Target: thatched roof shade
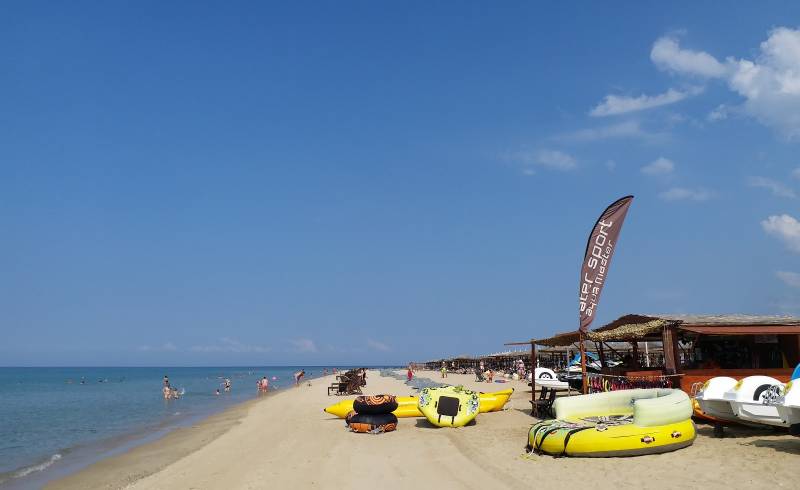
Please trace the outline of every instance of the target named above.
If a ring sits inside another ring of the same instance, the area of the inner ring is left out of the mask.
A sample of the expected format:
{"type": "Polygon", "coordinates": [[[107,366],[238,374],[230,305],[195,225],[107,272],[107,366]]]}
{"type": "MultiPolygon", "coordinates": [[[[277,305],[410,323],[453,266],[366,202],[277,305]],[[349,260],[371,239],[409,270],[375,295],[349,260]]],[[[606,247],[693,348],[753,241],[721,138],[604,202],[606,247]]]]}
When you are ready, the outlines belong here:
{"type": "MultiPolygon", "coordinates": [[[[588,333],[587,339],[595,341],[603,341],[614,340],[619,341],[634,340],[638,340],[650,333],[660,330],[665,323],[660,318],[648,316],[631,314],[621,317],[614,321],[588,333]]],[[[561,333],[549,338],[532,340],[538,345],[541,345],[553,347],[558,346],[567,346],[580,341],[580,337],[577,331],[561,333]]]]}
{"type": "MultiPolygon", "coordinates": [[[[630,314],[619,318],[595,330],[588,332],[586,339],[597,342],[620,341],[636,341],[658,335],[664,326],[675,326],[682,330],[696,333],[724,335],[749,334],[800,334],[800,318],[787,316],[743,315],[739,314],[729,315],[640,315],[630,314]]],[[[579,341],[580,337],[577,331],[558,334],[550,338],[531,340],[538,345],[551,346],[568,346],[579,341]]]]}

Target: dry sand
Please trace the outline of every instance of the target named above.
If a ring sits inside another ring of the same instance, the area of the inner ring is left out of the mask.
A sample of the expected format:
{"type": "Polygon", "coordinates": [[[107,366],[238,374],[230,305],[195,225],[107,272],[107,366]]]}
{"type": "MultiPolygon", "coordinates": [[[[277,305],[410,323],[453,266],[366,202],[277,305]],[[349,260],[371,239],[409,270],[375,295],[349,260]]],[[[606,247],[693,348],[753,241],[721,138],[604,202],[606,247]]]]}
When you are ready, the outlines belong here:
{"type": "MultiPolygon", "coordinates": [[[[48,488],[57,489],[100,488],[161,489],[362,488],[475,488],[562,488],[578,484],[598,488],[708,488],[712,489],[753,488],[797,488],[797,470],[800,466],[800,439],[771,430],[727,429],[728,438],[712,439],[710,426],[698,425],[699,434],[694,446],[671,453],[633,458],[579,459],[524,455],[528,428],[534,419],[529,416],[530,389],[522,381],[499,384],[475,383],[472,376],[450,374],[446,381],[489,392],[513,386],[516,390],[505,411],[478,415],[477,424],[459,429],[436,429],[421,418],[400,419],[397,432],[378,435],[347,433],[344,422],[323,412],[322,408],[341,399],[325,394],[331,377],[313,380],[311,386],[289,389],[269,397],[237,407],[193,427],[175,431],[160,440],[100,462],[76,474],[52,483],[48,488]]],[[[369,371],[366,394],[392,393],[398,395],[412,395],[412,390],[400,381],[369,371]]],[[[420,374],[438,380],[437,372],[420,374]]]]}

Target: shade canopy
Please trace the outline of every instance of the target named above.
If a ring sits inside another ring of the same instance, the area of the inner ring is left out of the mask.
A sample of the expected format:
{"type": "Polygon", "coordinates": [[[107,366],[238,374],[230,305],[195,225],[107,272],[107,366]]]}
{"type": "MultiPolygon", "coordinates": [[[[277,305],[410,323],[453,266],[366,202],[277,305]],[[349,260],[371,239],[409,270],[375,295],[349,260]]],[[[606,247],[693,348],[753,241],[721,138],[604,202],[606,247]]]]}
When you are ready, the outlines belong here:
{"type": "MultiPolygon", "coordinates": [[[[787,316],[729,315],[650,315],[630,314],[621,317],[595,330],[587,332],[586,339],[597,342],[607,342],[611,341],[630,342],[642,340],[650,336],[659,335],[663,328],[671,326],[683,331],[707,335],[749,335],[800,334],[800,318],[787,316]]],[[[562,333],[548,338],[530,340],[530,343],[547,346],[568,346],[580,341],[580,334],[576,331],[562,333]]]]}

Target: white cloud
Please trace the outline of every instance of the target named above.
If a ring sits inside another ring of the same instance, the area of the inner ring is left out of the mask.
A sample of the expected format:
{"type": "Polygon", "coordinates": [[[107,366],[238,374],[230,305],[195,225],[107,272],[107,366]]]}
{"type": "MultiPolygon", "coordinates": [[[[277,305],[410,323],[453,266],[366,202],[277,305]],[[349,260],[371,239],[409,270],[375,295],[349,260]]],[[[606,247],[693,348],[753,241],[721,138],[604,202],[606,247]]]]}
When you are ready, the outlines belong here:
{"type": "Polygon", "coordinates": [[[793,190],[780,182],[764,177],[755,176],[747,178],[748,186],[768,189],[774,196],[789,198],[793,199],[797,197],[793,190]]]}
{"type": "MultiPolygon", "coordinates": [[[[687,75],[724,79],[731,90],[745,99],[740,112],[750,115],[763,124],[776,130],[788,139],[800,138],[800,30],[782,27],[771,30],[768,39],[760,44],[758,55],[752,60],[729,57],[722,63],[708,53],[682,49],[674,38],[662,37],[655,42],[651,52],[651,59],[659,68],[687,75]]],[[[727,110],[718,109],[709,114],[709,120],[718,120],[727,116],[727,110]]]]}
{"type": "Polygon", "coordinates": [[[574,169],[577,165],[577,160],[572,156],[564,152],[556,150],[543,149],[536,151],[520,151],[504,155],[504,159],[519,162],[523,165],[522,173],[525,175],[536,175],[535,167],[544,167],[556,170],[566,171],[574,169]]]}
{"type": "Polygon", "coordinates": [[[643,130],[638,121],[625,121],[620,123],[594,128],[588,128],[558,135],[555,139],[563,141],[585,142],[589,142],[612,139],[630,139],[632,138],[656,140],[660,135],[649,133],[643,130]]]}
{"type": "Polygon", "coordinates": [[[688,188],[675,187],[659,194],[660,198],[667,201],[679,201],[683,200],[698,201],[706,201],[714,197],[715,193],[707,189],[701,188],[692,189],[688,188]]]}
{"type": "Polygon", "coordinates": [[[674,163],[670,160],[660,156],[659,158],[641,168],[642,173],[649,176],[665,176],[671,174],[674,170],[674,163]]]}
{"type": "Polygon", "coordinates": [[[729,112],[728,108],[725,104],[721,104],[709,113],[706,120],[713,122],[719,121],[727,119],[729,112]]]}
{"type": "Polygon", "coordinates": [[[695,89],[685,92],[679,91],[671,88],[666,92],[655,96],[642,95],[635,97],[612,95],[607,95],[602,102],[590,111],[590,116],[599,117],[629,113],[671,104],[678,102],[692,95],[699,93],[703,89],[695,89]]]}
{"type": "Polygon", "coordinates": [[[189,351],[198,352],[203,352],[207,353],[214,352],[253,353],[264,353],[272,350],[268,347],[252,344],[246,344],[234,339],[224,337],[219,340],[219,344],[207,345],[196,345],[191,347],[189,351]]]}
{"type": "Polygon", "coordinates": [[[386,344],[375,340],[369,339],[367,341],[367,346],[374,350],[383,351],[389,351],[390,347],[386,344]]]}
{"type": "Polygon", "coordinates": [[[761,222],[762,227],[766,233],[777,237],[782,240],[787,247],[794,252],[800,253],[800,223],[793,217],[787,214],[779,215],[774,215],[769,217],[761,222]]]}
{"type": "Polygon", "coordinates": [[[800,274],[795,272],[783,271],[777,271],[776,276],[788,286],[796,288],[800,288],[800,274]]]}
{"type": "Polygon", "coordinates": [[[670,37],[661,37],[654,43],[650,55],[651,59],[660,69],[684,74],[688,74],[705,78],[716,78],[723,77],[727,71],[726,67],[715,58],[706,52],[681,49],[677,39],[670,37]]]}
{"type": "Polygon", "coordinates": [[[171,342],[167,342],[159,346],[143,345],[138,347],[138,350],[143,351],[160,352],[170,352],[178,350],[176,346],[171,342]]]}
{"type": "Polygon", "coordinates": [[[293,345],[296,352],[307,353],[316,353],[318,350],[313,340],[305,338],[299,338],[288,341],[293,345]]]}
{"type": "Polygon", "coordinates": [[[536,156],[535,161],[540,165],[559,170],[569,170],[576,167],[576,161],[574,157],[558,150],[540,150],[536,156]]]}

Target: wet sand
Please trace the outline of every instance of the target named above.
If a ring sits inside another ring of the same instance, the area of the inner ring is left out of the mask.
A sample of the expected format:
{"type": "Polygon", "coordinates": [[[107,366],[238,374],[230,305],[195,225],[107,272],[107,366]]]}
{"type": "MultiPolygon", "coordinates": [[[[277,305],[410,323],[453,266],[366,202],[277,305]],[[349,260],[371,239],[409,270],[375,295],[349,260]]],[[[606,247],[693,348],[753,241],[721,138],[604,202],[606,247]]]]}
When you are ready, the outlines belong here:
{"type": "MultiPolygon", "coordinates": [[[[702,487],[714,489],[747,488],[796,488],[795,474],[800,462],[800,439],[770,429],[756,430],[746,428],[728,429],[726,439],[711,438],[712,427],[698,424],[698,438],[692,447],[670,453],[632,458],[580,459],[525,455],[524,449],[528,428],[534,420],[529,415],[530,388],[518,380],[503,384],[476,383],[471,375],[449,375],[446,381],[487,392],[513,387],[516,392],[503,412],[480,414],[475,424],[459,429],[438,429],[422,418],[401,419],[396,432],[378,435],[348,433],[342,420],[323,413],[322,408],[341,399],[327,396],[326,389],[333,377],[314,379],[311,386],[288,389],[261,400],[249,402],[124,454],[97,463],[72,476],[54,482],[47,488],[60,489],[92,488],[173,489],[340,488],[408,487],[471,488],[560,488],[580,482],[596,488],[649,488],[702,487]]],[[[413,390],[398,380],[370,371],[365,394],[412,395],[413,390]]],[[[424,372],[419,375],[442,381],[435,372],[424,372]]]]}

